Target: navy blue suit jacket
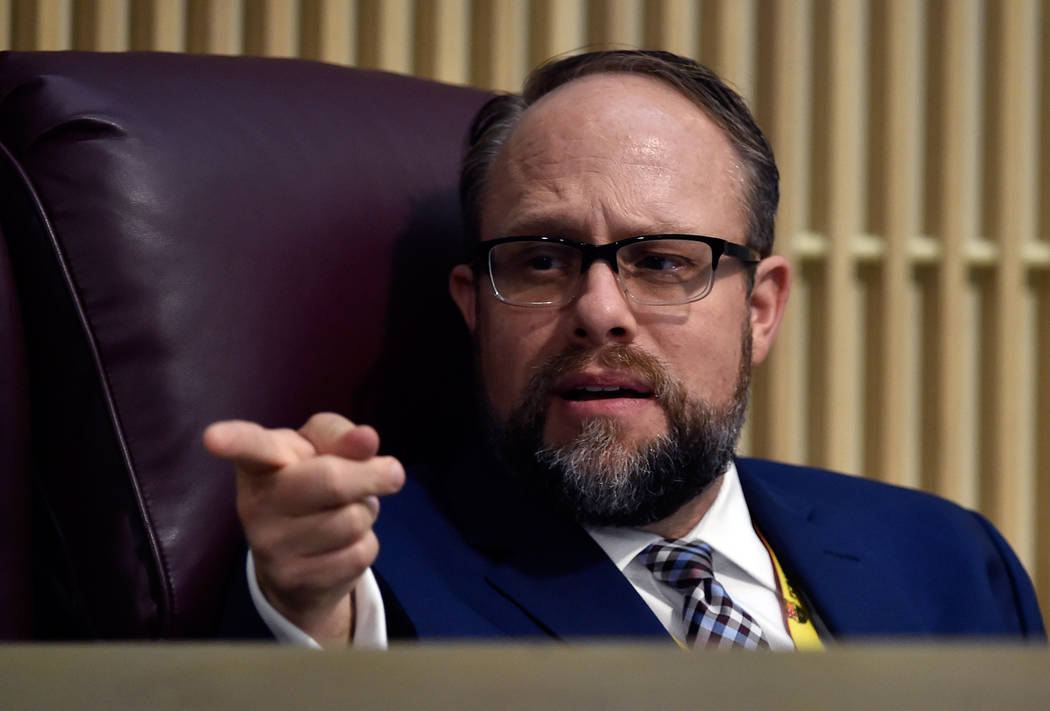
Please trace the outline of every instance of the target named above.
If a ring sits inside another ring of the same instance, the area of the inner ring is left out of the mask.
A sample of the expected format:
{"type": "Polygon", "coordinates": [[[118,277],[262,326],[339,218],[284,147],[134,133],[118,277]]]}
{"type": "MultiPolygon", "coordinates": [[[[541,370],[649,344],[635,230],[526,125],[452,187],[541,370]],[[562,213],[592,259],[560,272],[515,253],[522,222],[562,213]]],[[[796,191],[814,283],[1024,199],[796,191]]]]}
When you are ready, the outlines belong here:
{"type": "MultiPolygon", "coordinates": [[[[736,466],[753,520],[777,555],[792,583],[808,602],[822,635],[838,639],[908,637],[1046,637],[1031,582],[1005,541],[983,517],[931,495],[858,478],[760,460],[739,459],[736,466]]],[[[411,480],[400,494],[385,499],[376,528],[382,547],[374,568],[384,594],[390,635],[426,638],[579,637],[651,637],[669,639],[662,626],[612,562],[577,524],[557,517],[504,482],[494,461],[482,458],[439,474],[423,474],[428,487],[411,480]]]]}

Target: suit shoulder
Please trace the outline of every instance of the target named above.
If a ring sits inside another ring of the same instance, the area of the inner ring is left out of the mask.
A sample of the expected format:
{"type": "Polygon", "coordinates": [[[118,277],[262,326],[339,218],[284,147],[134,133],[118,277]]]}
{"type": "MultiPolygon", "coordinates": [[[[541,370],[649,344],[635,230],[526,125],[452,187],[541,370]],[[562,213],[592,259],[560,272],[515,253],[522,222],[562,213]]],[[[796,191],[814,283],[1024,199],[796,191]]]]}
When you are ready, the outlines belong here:
{"type": "Polygon", "coordinates": [[[880,509],[889,508],[898,513],[920,510],[927,514],[936,514],[971,519],[978,514],[939,496],[919,490],[853,475],[812,467],[752,458],[741,458],[736,461],[742,483],[747,489],[757,485],[776,494],[815,503],[842,506],[856,505],[880,514],[886,513],[880,509]]]}
{"type": "Polygon", "coordinates": [[[794,508],[812,520],[841,527],[862,536],[921,542],[931,550],[972,550],[974,546],[1013,558],[1013,554],[994,526],[979,513],[931,493],[856,476],[815,468],[755,459],[742,459],[737,462],[742,487],[750,507],[766,508],[771,499],[794,508]]]}
{"type": "MultiPolygon", "coordinates": [[[[929,620],[937,620],[936,633],[1023,635],[1043,639],[1043,625],[1032,584],[1020,561],[994,526],[980,514],[926,492],[825,470],[756,459],[738,459],[737,468],[752,518],[769,536],[779,556],[782,548],[798,570],[812,570],[813,559],[826,560],[825,553],[834,550],[852,560],[864,560],[881,572],[884,589],[891,573],[897,577],[900,589],[911,589],[914,601],[924,596],[929,620]],[[974,608],[984,611],[977,617],[974,608]]],[[[853,591],[863,599],[865,585],[853,591]]],[[[825,569],[812,577],[824,580],[825,569]]]]}

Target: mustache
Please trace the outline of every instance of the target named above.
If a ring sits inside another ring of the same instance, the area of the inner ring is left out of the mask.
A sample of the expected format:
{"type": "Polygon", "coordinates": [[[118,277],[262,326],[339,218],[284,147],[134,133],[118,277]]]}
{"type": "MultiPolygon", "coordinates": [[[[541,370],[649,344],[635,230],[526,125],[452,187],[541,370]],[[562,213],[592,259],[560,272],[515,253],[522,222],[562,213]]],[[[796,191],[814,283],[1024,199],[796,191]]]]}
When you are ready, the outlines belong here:
{"type": "Polygon", "coordinates": [[[651,390],[653,398],[665,405],[682,398],[681,388],[668,372],[667,368],[661,360],[636,347],[619,344],[595,348],[575,346],[545,359],[536,365],[528,386],[526,398],[520,411],[526,420],[534,421],[542,415],[548,398],[555,393],[556,384],[565,377],[575,374],[594,364],[610,370],[628,373],[642,379],[651,390]]]}

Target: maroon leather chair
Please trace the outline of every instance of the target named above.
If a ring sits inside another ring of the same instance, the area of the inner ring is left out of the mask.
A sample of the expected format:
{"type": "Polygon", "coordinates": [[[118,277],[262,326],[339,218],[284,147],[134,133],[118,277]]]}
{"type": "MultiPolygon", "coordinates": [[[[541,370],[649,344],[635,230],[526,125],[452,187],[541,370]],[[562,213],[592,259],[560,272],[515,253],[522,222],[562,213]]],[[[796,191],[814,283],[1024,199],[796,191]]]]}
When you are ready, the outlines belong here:
{"type": "Polygon", "coordinates": [[[0,640],[28,638],[31,634],[31,596],[29,559],[30,537],[28,458],[28,407],[24,352],[20,314],[7,250],[0,241],[0,536],[0,640]]]}
{"type": "Polygon", "coordinates": [[[312,411],[335,410],[378,425],[386,450],[407,461],[452,452],[466,438],[472,398],[468,338],[447,295],[447,270],[461,255],[456,179],[459,156],[468,121],[487,96],[482,92],[399,76],[303,61],[160,54],[10,53],[0,56],[0,393],[0,638],[103,638],[207,637],[214,634],[227,584],[242,571],[241,533],[234,513],[232,471],[203,451],[199,435],[214,419],[249,418],[271,426],[298,426],[312,411]]]}

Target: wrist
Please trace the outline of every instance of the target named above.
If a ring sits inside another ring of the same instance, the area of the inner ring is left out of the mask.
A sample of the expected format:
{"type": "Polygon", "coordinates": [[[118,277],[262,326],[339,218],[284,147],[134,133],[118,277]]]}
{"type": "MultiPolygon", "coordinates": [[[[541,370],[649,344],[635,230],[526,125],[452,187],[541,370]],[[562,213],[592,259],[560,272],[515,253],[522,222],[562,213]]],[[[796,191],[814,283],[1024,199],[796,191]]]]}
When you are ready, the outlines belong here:
{"type": "Polygon", "coordinates": [[[293,624],[316,641],[322,647],[328,649],[346,648],[350,643],[353,635],[354,603],[352,591],[334,604],[305,611],[287,609],[264,591],[264,595],[277,611],[293,624]]]}

